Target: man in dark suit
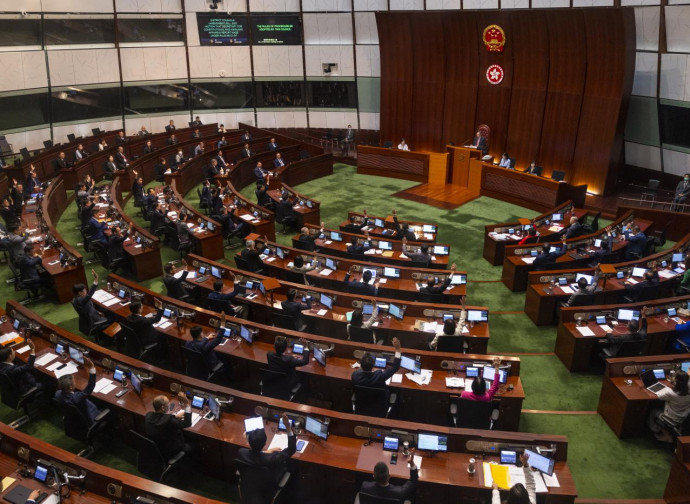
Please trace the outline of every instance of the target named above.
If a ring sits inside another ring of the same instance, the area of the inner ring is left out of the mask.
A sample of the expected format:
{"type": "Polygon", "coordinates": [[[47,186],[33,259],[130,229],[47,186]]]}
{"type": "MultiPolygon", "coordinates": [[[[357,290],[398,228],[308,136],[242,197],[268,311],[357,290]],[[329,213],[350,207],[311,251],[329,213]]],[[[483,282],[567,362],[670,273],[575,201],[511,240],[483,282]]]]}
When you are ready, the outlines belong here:
{"type": "Polygon", "coordinates": [[[12,264],[16,264],[23,251],[24,245],[29,238],[28,234],[23,234],[20,225],[8,225],[7,228],[8,233],[5,246],[12,264]]]}
{"type": "Polygon", "coordinates": [[[107,175],[113,175],[117,170],[117,166],[114,161],[114,156],[110,155],[107,160],[103,167],[104,173],[107,175]]]}
{"type": "Polygon", "coordinates": [[[27,338],[26,343],[30,349],[30,354],[26,364],[15,364],[16,353],[12,347],[4,347],[0,349],[0,373],[6,376],[13,385],[16,391],[21,395],[27,392],[35,386],[42,388],[42,384],[37,383],[36,379],[33,373],[35,358],[35,346],[32,340],[27,338]]]}
{"type": "Polygon", "coordinates": [[[366,270],[362,275],[361,281],[354,280],[350,280],[351,273],[348,271],[345,276],[343,281],[348,287],[352,289],[352,292],[359,295],[372,296],[378,296],[379,279],[376,280],[373,285],[369,283],[371,281],[372,275],[371,270],[366,270]]]}
{"type": "Polygon", "coordinates": [[[273,160],[273,164],[276,169],[281,168],[279,167],[285,166],[285,163],[281,156],[282,155],[278,152],[276,155],[275,159],[273,160]]]}
{"type": "Polygon", "coordinates": [[[364,217],[362,221],[358,223],[355,215],[350,215],[348,224],[342,227],[342,231],[344,232],[356,234],[361,234],[363,228],[367,226],[368,222],[368,219],[366,215],[366,209],[364,212],[364,217]]]}
{"type": "Polygon", "coordinates": [[[199,129],[195,129],[193,133],[192,134],[192,138],[196,139],[201,138],[201,134],[199,129]]]}
{"type": "Polygon", "coordinates": [[[157,235],[165,231],[166,223],[166,214],[162,210],[161,205],[156,198],[153,208],[149,215],[150,219],[150,232],[155,235],[157,235]]]}
{"type": "Polygon", "coordinates": [[[194,151],[194,155],[195,157],[200,155],[204,153],[205,151],[205,145],[203,141],[202,141],[195,147],[194,151]]]}
{"type": "Polygon", "coordinates": [[[143,149],[143,154],[146,155],[153,153],[155,150],[154,145],[153,147],[152,142],[151,140],[147,140],[145,145],[143,149]]]}
{"type": "Polygon", "coordinates": [[[431,254],[429,252],[429,248],[426,244],[421,246],[419,252],[416,251],[416,249],[407,246],[407,239],[403,237],[403,250],[404,254],[412,260],[412,262],[417,264],[426,268],[430,267],[432,260],[431,254]]]}
{"type": "Polygon", "coordinates": [[[255,193],[257,200],[257,204],[273,211],[275,205],[273,200],[268,193],[267,186],[262,178],[261,180],[257,180],[255,193]]]}
{"type": "Polygon", "coordinates": [[[643,280],[631,285],[626,285],[625,290],[628,296],[634,298],[632,299],[637,300],[641,294],[643,290],[650,289],[658,286],[659,280],[657,271],[648,270],[644,272],[643,280]]]}
{"type": "Polygon", "coordinates": [[[281,198],[276,208],[276,220],[278,220],[282,223],[289,227],[295,227],[297,222],[297,216],[295,211],[293,208],[293,202],[289,200],[289,195],[286,191],[281,194],[281,198]]]}
{"type": "Polygon", "coordinates": [[[55,399],[62,404],[74,406],[79,410],[84,418],[88,419],[89,426],[93,424],[98,416],[101,412],[97,406],[88,398],[93,393],[96,383],[96,369],[93,363],[88,357],[84,356],[84,365],[88,369],[89,375],[88,383],[82,392],[75,389],[75,382],[73,374],[61,376],[58,381],[58,390],[55,395],[55,399]]]}
{"type": "Polygon", "coordinates": [[[373,472],[374,482],[363,482],[360,489],[360,493],[382,498],[399,501],[408,500],[414,495],[418,479],[418,469],[415,464],[414,459],[414,448],[410,448],[407,462],[410,469],[410,479],[402,485],[394,485],[389,482],[390,478],[389,469],[385,462],[378,462],[375,466],[373,472]]]}
{"type": "Polygon", "coordinates": [[[217,160],[215,158],[211,159],[210,164],[206,167],[204,177],[206,179],[213,179],[215,176],[220,174],[221,172],[218,166],[217,160]]]}
{"type": "Polygon", "coordinates": [[[10,190],[11,205],[17,217],[21,217],[23,209],[25,198],[23,190],[23,186],[21,183],[13,184],[10,190]]]}
{"type": "Polygon", "coordinates": [[[487,155],[488,151],[488,146],[486,138],[482,135],[480,131],[477,131],[475,137],[474,137],[470,146],[479,150],[481,150],[483,155],[487,155]]]}
{"type": "Polygon", "coordinates": [[[135,200],[139,202],[143,201],[144,195],[144,188],[143,177],[140,177],[136,171],[133,171],[134,179],[131,190],[133,196],[135,200]]]}
{"type": "Polygon", "coordinates": [[[245,143],[243,149],[241,150],[241,154],[242,158],[248,158],[254,155],[254,154],[251,150],[248,143],[245,143]]]}
{"type": "Polygon", "coordinates": [[[129,231],[122,232],[120,226],[116,226],[111,229],[111,235],[108,240],[108,250],[107,248],[109,262],[112,266],[114,262],[122,259],[124,255],[124,249],[123,244],[127,239],[129,235],[129,231]]]}
{"type": "Polygon", "coordinates": [[[23,284],[30,288],[32,294],[37,295],[42,283],[39,272],[37,268],[42,262],[42,252],[34,247],[33,243],[29,243],[25,245],[23,254],[19,256],[16,262],[19,269],[20,278],[23,284]]]}
{"type": "Polygon", "coordinates": [[[409,224],[407,223],[399,224],[396,211],[394,208],[392,211],[396,233],[395,232],[394,238],[401,239],[405,238],[410,241],[415,241],[416,237],[415,233],[409,229],[409,224]]]}
{"type": "Polygon", "coordinates": [[[193,326],[190,330],[191,341],[185,342],[185,347],[198,352],[202,355],[209,369],[213,369],[218,363],[219,359],[214,350],[223,340],[226,318],[224,310],[221,314],[221,323],[215,335],[209,333],[206,337],[202,337],[202,327],[198,326],[193,326]]]}
{"type": "MultiPolygon", "coordinates": [[[[96,327],[105,328],[109,322],[107,318],[97,311],[91,299],[98,287],[98,276],[95,270],[92,269],[93,282],[91,286],[88,290],[84,284],[75,284],[73,287],[73,297],[72,304],[75,310],[80,317],[84,317],[88,322],[91,328],[96,327]]],[[[81,323],[80,328],[81,331],[81,323]]]]}
{"type": "Polygon", "coordinates": [[[197,128],[201,127],[203,124],[199,116],[196,116],[195,120],[192,123],[192,127],[197,128]]]}
{"type": "Polygon", "coordinates": [[[684,204],[690,195],[690,174],[686,173],[683,178],[683,180],[679,182],[676,188],[673,203],[671,210],[676,211],[680,211],[681,207],[680,205],[684,204]]]}
{"type": "Polygon", "coordinates": [[[166,264],[164,267],[164,275],[163,282],[167,290],[167,296],[178,300],[187,295],[187,290],[183,287],[189,271],[184,270],[180,276],[176,277],[174,273],[174,270],[171,264],[166,264]]]}
{"type": "Polygon", "coordinates": [[[295,299],[297,295],[297,289],[292,288],[288,291],[286,300],[281,303],[281,307],[285,315],[287,315],[293,318],[295,330],[302,330],[303,325],[301,312],[304,310],[310,310],[312,305],[312,300],[308,299],[306,305],[300,301],[295,299]]]}
{"type": "Polygon", "coordinates": [[[360,368],[353,372],[351,378],[353,386],[363,386],[373,388],[387,388],[386,381],[390,378],[400,369],[401,359],[401,344],[395,336],[392,340],[395,352],[394,360],[392,365],[381,370],[373,370],[375,362],[374,356],[367,352],[362,357],[360,363],[360,368]]]}
{"type": "Polygon", "coordinates": [[[215,158],[219,167],[223,169],[224,169],[228,168],[229,164],[228,163],[224,158],[223,153],[223,151],[219,149],[215,158]]]}
{"type": "Polygon", "coordinates": [[[241,138],[241,141],[245,143],[251,142],[253,138],[251,134],[246,130],[245,129],[244,133],[241,138]]]}
{"type": "Polygon", "coordinates": [[[121,145],[127,142],[128,140],[124,133],[124,131],[120,131],[117,137],[116,138],[116,143],[117,145],[121,145]]]}
{"type": "Polygon", "coordinates": [[[581,235],[585,233],[582,225],[579,221],[578,217],[572,216],[570,219],[570,225],[566,229],[564,235],[566,239],[576,238],[581,235]]]}
{"type": "Polygon", "coordinates": [[[350,124],[349,123],[347,129],[343,142],[343,153],[346,154],[350,151],[349,150],[350,145],[354,143],[355,137],[355,133],[350,124]]]}
{"type": "Polygon", "coordinates": [[[566,240],[565,235],[562,239],[562,244],[561,248],[553,252],[550,252],[552,244],[544,243],[542,246],[541,252],[534,258],[533,265],[536,271],[545,270],[552,266],[560,256],[564,255],[567,250],[566,240]]]}
{"type": "Polygon", "coordinates": [[[0,216],[4,219],[5,224],[8,228],[13,227],[18,227],[21,223],[20,217],[17,214],[17,213],[10,203],[10,201],[7,197],[2,200],[2,205],[0,208],[0,216]]]}
{"type": "Polygon", "coordinates": [[[287,339],[283,336],[278,335],[274,341],[274,346],[275,352],[268,352],[267,355],[268,368],[273,371],[280,372],[285,374],[290,388],[300,382],[296,372],[296,368],[303,366],[309,363],[310,350],[310,346],[307,346],[306,342],[302,341],[304,348],[302,357],[285,355],[288,344],[287,339]]]}
{"type": "Polygon", "coordinates": [[[641,341],[647,339],[647,323],[646,314],[647,308],[645,305],[640,312],[639,320],[630,320],[628,324],[628,331],[624,334],[607,333],[605,346],[607,347],[607,353],[612,357],[616,357],[623,343],[627,341],[641,341]]]}
{"type": "Polygon", "coordinates": [[[224,285],[223,280],[216,280],[213,284],[213,291],[208,294],[208,299],[217,302],[224,302],[225,306],[222,311],[225,312],[230,313],[234,316],[246,319],[247,309],[246,305],[234,305],[230,302],[240,293],[239,283],[235,281],[234,274],[233,276],[233,281],[234,283],[232,291],[224,293],[222,292],[224,285]]]}
{"type": "Polygon", "coordinates": [[[224,238],[228,238],[229,236],[237,231],[244,239],[251,231],[248,225],[244,221],[235,222],[234,219],[235,207],[229,212],[226,206],[222,206],[220,214],[211,216],[222,225],[222,233],[224,238]]]}
{"type": "Polygon", "coordinates": [[[172,135],[168,138],[167,143],[169,145],[175,145],[179,143],[178,139],[177,139],[175,134],[170,134],[172,135]]]}
{"type": "MultiPolygon", "coordinates": [[[[245,243],[245,248],[241,252],[241,258],[248,262],[249,271],[256,273],[262,272],[264,264],[260,257],[261,251],[256,249],[254,240],[247,240],[245,243]]],[[[269,242],[266,237],[264,237],[265,243],[269,242]]]]}
{"type": "Polygon", "coordinates": [[[118,167],[118,169],[122,170],[126,169],[129,165],[128,159],[127,158],[124,152],[124,148],[120,145],[115,156],[115,160],[118,167]]]}
{"type": "Polygon", "coordinates": [[[191,406],[184,392],[179,392],[178,397],[180,408],[175,414],[170,414],[170,401],[166,396],[160,395],[154,398],[153,403],[154,411],[147,413],[145,417],[145,431],[147,436],[156,444],[164,459],[168,460],[181,451],[188,453],[192,452],[191,447],[184,439],[184,429],[190,427],[192,423],[191,406]]]}
{"type": "Polygon", "coordinates": [[[257,162],[257,164],[255,168],[254,169],[254,174],[256,178],[257,181],[261,180],[264,181],[268,185],[271,172],[267,170],[263,169],[263,166],[261,162],[257,162]]]}
{"type": "Polygon", "coordinates": [[[175,132],[176,128],[175,123],[174,125],[174,120],[170,120],[169,123],[170,124],[166,126],[165,129],[168,134],[171,134],[175,132]]]}
{"type": "MultiPolygon", "coordinates": [[[[300,236],[299,234],[298,240],[308,242],[313,242],[318,239],[320,234],[319,232],[311,233],[309,227],[302,227],[300,231],[300,236]]],[[[324,222],[322,222],[320,231],[323,232],[324,222]]]]}
{"type": "Polygon", "coordinates": [[[442,282],[436,283],[436,277],[431,275],[427,277],[427,281],[426,285],[419,290],[420,293],[435,294],[443,294],[451,282],[456,270],[456,265],[454,262],[451,267],[451,271],[450,275],[445,278],[442,282]]]}
{"type": "Polygon", "coordinates": [[[642,257],[646,248],[647,240],[646,234],[642,232],[637,224],[635,224],[630,227],[624,227],[623,232],[625,238],[628,243],[625,249],[625,259],[630,260],[637,257],[642,257]]]}
{"type": "Polygon", "coordinates": [[[271,138],[268,145],[268,150],[274,152],[272,151],[276,151],[278,148],[275,138],[271,138]]]}
{"type": "Polygon", "coordinates": [[[56,160],[56,165],[58,169],[65,169],[71,167],[73,163],[68,161],[64,152],[60,152],[57,159],[56,160]]]}
{"type": "MultiPolygon", "coordinates": [[[[346,251],[350,254],[359,255],[363,255],[364,253],[369,247],[365,245],[365,242],[360,242],[356,236],[351,236],[351,243],[347,245],[346,251]]],[[[368,243],[368,234],[366,234],[366,243],[368,243]]]]}
{"type": "Polygon", "coordinates": [[[166,157],[161,156],[158,163],[154,166],[156,177],[156,181],[160,182],[164,182],[165,178],[165,174],[168,169],[166,157]]]}
{"type": "Polygon", "coordinates": [[[24,185],[24,190],[23,192],[26,197],[28,197],[32,194],[37,193],[41,191],[41,183],[38,177],[36,172],[32,169],[28,175],[24,185]]]}
{"type": "Polygon", "coordinates": [[[95,206],[92,210],[92,215],[89,221],[89,229],[92,241],[98,241],[106,250],[108,246],[108,241],[104,231],[108,229],[107,223],[98,221],[96,217],[99,211],[95,206]]]}
{"type": "Polygon", "coordinates": [[[133,331],[138,335],[143,346],[154,343],[158,343],[162,346],[166,344],[167,338],[163,335],[158,334],[153,326],[161,320],[163,313],[163,309],[158,309],[155,313],[151,313],[145,316],[142,315],[143,304],[138,301],[132,301],[129,306],[131,314],[127,316],[126,321],[133,331]]]}

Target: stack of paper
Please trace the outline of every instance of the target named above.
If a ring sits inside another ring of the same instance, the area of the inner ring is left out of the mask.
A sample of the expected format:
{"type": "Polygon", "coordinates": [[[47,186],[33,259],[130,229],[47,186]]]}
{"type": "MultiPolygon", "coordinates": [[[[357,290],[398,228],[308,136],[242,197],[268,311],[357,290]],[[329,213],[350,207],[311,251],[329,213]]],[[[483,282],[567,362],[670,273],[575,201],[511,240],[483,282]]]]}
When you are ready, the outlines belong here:
{"type": "Polygon", "coordinates": [[[595,334],[589,327],[583,326],[579,326],[575,328],[580,332],[581,336],[590,337],[595,335],[595,334]]]}
{"type": "Polygon", "coordinates": [[[0,345],[4,345],[6,343],[19,337],[18,333],[14,331],[11,332],[6,334],[2,336],[0,336],[0,345]]]}
{"type": "Polygon", "coordinates": [[[574,292],[572,288],[568,286],[562,286],[560,287],[564,294],[573,294],[574,292]]]}
{"type": "Polygon", "coordinates": [[[422,331],[425,332],[429,332],[434,333],[437,331],[438,323],[434,321],[435,322],[423,322],[422,325],[422,331]]]}
{"type": "Polygon", "coordinates": [[[464,388],[465,386],[465,381],[463,378],[457,377],[447,377],[445,378],[446,382],[446,387],[451,388],[464,388]]]}
{"type": "Polygon", "coordinates": [[[526,257],[522,258],[522,261],[528,264],[532,264],[534,262],[535,258],[536,257],[526,257]]]}
{"type": "Polygon", "coordinates": [[[102,289],[99,289],[93,294],[92,299],[98,302],[102,303],[112,298],[113,296],[106,291],[102,289]]]}
{"type": "Polygon", "coordinates": [[[35,365],[40,366],[45,366],[52,361],[58,357],[58,355],[53,353],[46,353],[35,361],[35,365]]]}
{"type": "Polygon", "coordinates": [[[433,375],[433,371],[431,370],[422,369],[419,374],[411,373],[407,373],[405,376],[410,380],[419,385],[426,385],[430,383],[433,375]]]}
{"type": "Polygon", "coordinates": [[[327,276],[331,274],[333,271],[327,268],[325,268],[318,273],[323,276],[327,276]]]}

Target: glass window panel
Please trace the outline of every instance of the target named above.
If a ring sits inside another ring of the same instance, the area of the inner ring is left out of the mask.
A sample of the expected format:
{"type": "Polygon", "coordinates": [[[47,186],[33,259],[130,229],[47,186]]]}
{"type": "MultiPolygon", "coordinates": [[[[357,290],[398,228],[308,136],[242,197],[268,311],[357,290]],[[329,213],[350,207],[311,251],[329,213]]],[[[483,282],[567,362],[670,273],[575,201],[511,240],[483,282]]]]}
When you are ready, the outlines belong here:
{"type": "Polygon", "coordinates": [[[87,44],[102,44],[106,43],[110,44],[114,43],[114,19],[69,18],[71,19],[45,19],[44,31],[46,45],[87,44]]]}
{"type": "Polygon", "coordinates": [[[353,81],[309,81],[308,86],[309,106],[320,108],[357,108],[356,91],[356,83],[353,81]]]}
{"type": "Polygon", "coordinates": [[[46,124],[49,124],[48,95],[47,90],[43,92],[0,97],[0,109],[2,112],[0,115],[0,131],[46,124]]]}
{"type": "Polygon", "coordinates": [[[118,18],[119,43],[140,43],[163,42],[182,42],[184,39],[183,22],[183,18],[147,18],[143,19],[125,18],[118,18]]]}
{"type": "Polygon", "coordinates": [[[121,100],[121,91],[119,87],[115,87],[96,89],[82,89],[73,87],[68,89],[52,92],[53,121],[56,123],[122,115],[121,100]]]}
{"type": "Polygon", "coordinates": [[[193,98],[193,107],[195,110],[206,109],[234,109],[253,108],[252,86],[251,82],[209,82],[207,83],[197,83],[193,84],[194,95],[193,98]]]}
{"type": "Polygon", "coordinates": [[[41,23],[40,19],[0,19],[0,46],[38,46],[42,45],[41,32],[41,23]]]}
{"type": "Polygon", "coordinates": [[[180,83],[178,84],[147,85],[137,86],[128,86],[124,88],[125,104],[125,114],[151,113],[173,111],[182,111],[189,110],[189,90],[186,83],[180,83]]]}
{"type": "Polygon", "coordinates": [[[304,94],[304,81],[263,81],[261,82],[256,82],[256,107],[304,107],[305,103],[304,94]]]}
{"type": "Polygon", "coordinates": [[[662,104],[659,107],[662,143],[690,148],[690,108],[662,104]]]}

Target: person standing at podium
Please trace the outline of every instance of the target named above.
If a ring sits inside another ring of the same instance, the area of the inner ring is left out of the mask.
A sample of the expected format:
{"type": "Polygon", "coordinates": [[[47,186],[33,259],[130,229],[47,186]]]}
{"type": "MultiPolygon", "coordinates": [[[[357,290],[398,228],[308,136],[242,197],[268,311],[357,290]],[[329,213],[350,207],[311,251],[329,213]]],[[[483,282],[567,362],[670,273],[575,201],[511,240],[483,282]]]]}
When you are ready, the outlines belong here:
{"type": "Polygon", "coordinates": [[[404,137],[399,144],[398,146],[398,150],[408,151],[410,150],[408,145],[406,143],[404,137]]]}
{"type": "Polygon", "coordinates": [[[481,150],[483,155],[487,155],[488,151],[488,146],[486,138],[482,136],[480,131],[477,131],[475,136],[472,141],[470,147],[481,150]]]}

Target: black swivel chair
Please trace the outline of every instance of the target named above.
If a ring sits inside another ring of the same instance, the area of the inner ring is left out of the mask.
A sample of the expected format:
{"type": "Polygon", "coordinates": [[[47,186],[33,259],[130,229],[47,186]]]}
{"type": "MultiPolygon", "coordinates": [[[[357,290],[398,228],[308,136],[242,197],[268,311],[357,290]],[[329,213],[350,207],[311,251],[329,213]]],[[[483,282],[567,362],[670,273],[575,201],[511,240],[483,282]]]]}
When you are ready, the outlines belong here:
{"type": "Polygon", "coordinates": [[[192,377],[203,381],[207,381],[211,382],[215,378],[220,375],[224,367],[223,362],[219,361],[212,369],[208,364],[202,353],[184,346],[182,348],[186,363],[186,374],[192,377]]]}
{"type": "Polygon", "coordinates": [[[303,332],[307,329],[308,325],[302,320],[299,328],[295,328],[295,317],[284,313],[278,310],[271,311],[271,319],[274,326],[284,329],[293,330],[297,330],[303,332]]]}
{"type": "Polygon", "coordinates": [[[293,240],[294,247],[300,250],[311,251],[315,251],[316,247],[316,245],[314,241],[306,240],[293,240]]]}
{"type": "Polygon", "coordinates": [[[159,346],[157,342],[151,343],[144,345],[141,340],[139,335],[129,326],[124,323],[120,323],[121,329],[121,338],[123,338],[125,342],[125,353],[130,356],[140,360],[146,360],[151,358],[157,351],[159,346]]]}
{"type": "Polygon", "coordinates": [[[302,273],[294,271],[288,271],[290,270],[286,271],[286,280],[291,283],[303,284],[303,286],[306,282],[305,281],[305,277],[304,273],[302,273]]]}
{"type": "Polygon", "coordinates": [[[459,398],[451,401],[450,406],[450,414],[455,427],[463,428],[488,430],[492,428],[493,423],[497,416],[493,413],[494,407],[492,402],[474,401],[474,400],[459,398]]]}
{"type": "Polygon", "coordinates": [[[103,409],[95,419],[93,423],[89,425],[89,420],[84,416],[79,408],[72,404],[66,404],[53,398],[53,401],[61,410],[63,417],[64,432],[69,437],[77,440],[87,445],[87,448],[79,452],[78,456],[88,458],[95,450],[95,444],[100,434],[103,433],[108,423],[109,409],[103,409]]]}
{"type": "Polygon", "coordinates": [[[235,460],[237,467],[237,473],[239,477],[238,487],[242,504],[272,504],[277,503],[281,492],[287,484],[290,478],[290,472],[285,472],[275,486],[268,486],[266,482],[275,480],[275,472],[272,468],[249,465],[239,460],[235,460]]]}
{"type": "Polygon", "coordinates": [[[515,170],[516,162],[516,158],[509,158],[509,169],[515,170]]]}
{"type": "MultiPolygon", "coordinates": [[[[373,343],[374,330],[350,325],[348,329],[351,341],[370,344],[373,343]]],[[[376,344],[382,345],[384,340],[379,338],[376,342],[376,344]]]]}
{"type": "Polygon", "coordinates": [[[29,406],[41,396],[41,392],[36,385],[24,393],[20,393],[15,385],[9,377],[0,372],[0,398],[3,404],[17,411],[23,409],[24,415],[10,423],[9,426],[16,429],[30,420],[30,415],[29,406]]]}
{"type": "Polygon", "coordinates": [[[259,390],[261,395],[289,401],[293,401],[295,397],[300,391],[302,387],[300,381],[293,385],[287,379],[286,374],[266,368],[261,368],[259,371],[260,378],[259,385],[259,390]]]}
{"type": "Polygon", "coordinates": [[[287,227],[296,228],[297,222],[293,214],[279,204],[276,208],[275,221],[282,226],[282,230],[283,234],[287,234],[287,227]]]}
{"type": "Polygon", "coordinates": [[[40,297],[34,297],[31,291],[31,288],[22,281],[21,277],[17,268],[13,265],[11,261],[7,261],[14,279],[13,286],[14,284],[14,291],[18,293],[21,292],[27,292],[27,298],[19,303],[25,305],[39,298],[40,297]]]}
{"type": "Polygon", "coordinates": [[[647,345],[647,340],[629,340],[621,342],[617,352],[614,353],[611,348],[607,347],[601,348],[600,357],[604,360],[616,357],[634,357],[644,355],[647,345]]]}
{"type": "Polygon", "coordinates": [[[595,294],[581,294],[576,296],[573,302],[570,306],[572,307],[589,306],[594,304],[595,294]]]}
{"type": "Polygon", "coordinates": [[[50,140],[44,140],[43,143],[45,148],[52,148],[53,146],[53,142],[50,140]]]}
{"type": "Polygon", "coordinates": [[[133,439],[138,450],[137,459],[137,469],[148,478],[158,482],[164,482],[168,475],[177,467],[179,463],[184,457],[186,453],[181,451],[174,455],[171,459],[167,460],[163,457],[155,442],[147,437],[133,430],[129,431],[133,439]]]}
{"type": "Polygon", "coordinates": [[[552,172],[552,176],[551,178],[555,181],[564,181],[565,175],[565,171],[555,170],[552,172]]]}
{"type": "Polygon", "coordinates": [[[460,336],[448,335],[444,335],[438,337],[436,350],[442,352],[466,353],[467,347],[464,337],[460,336]]]}
{"type": "Polygon", "coordinates": [[[236,254],[234,257],[237,268],[246,271],[251,271],[248,261],[240,256],[236,254]]]}
{"type": "Polygon", "coordinates": [[[411,504],[412,501],[408,500],[402,500],[394,498],[388,498],[369,494],[359,491],[355,499],[355,504],[411,504]]]}
{"type": "Polygon", "coordinates": [[[361,386],[353,386],[352,403],[353,413],[358,415],[388,418],[397,401],[397,393],[393,392],[389,394],[387,388],[376,388],[361,386]]]}
{"type": "Polygon", "coordinates": [[[384,141],[383,145],[383,149],[384,148],[392,149],[393,147],[393,142],[391,141],[384,141]]]}
{"type": "Polygon", "coordinates": [[[445,304],[447,302],[445,297],[443,294],[439,294],[422,292],[417,292],[417,301],[425,303],[441,304],[445,304]]]}
{"type": "Polygon", "coordinates": [[[76,137],[75,134],[69,133],[71,134],[67,134],[67,139],[68,137],[69,142],[74,142],[76,141],[76,137]]]}

